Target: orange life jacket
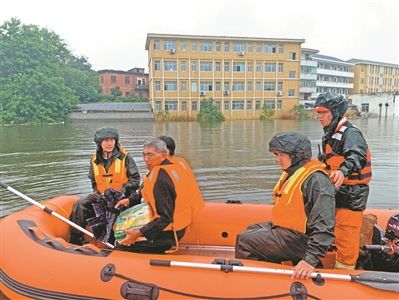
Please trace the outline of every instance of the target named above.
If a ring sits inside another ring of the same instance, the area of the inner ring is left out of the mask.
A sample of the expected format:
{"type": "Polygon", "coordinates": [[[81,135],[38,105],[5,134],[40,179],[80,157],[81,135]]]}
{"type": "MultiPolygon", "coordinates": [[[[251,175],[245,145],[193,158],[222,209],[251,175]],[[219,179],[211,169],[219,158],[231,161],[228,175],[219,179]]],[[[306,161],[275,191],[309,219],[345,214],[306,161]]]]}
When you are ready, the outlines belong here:
{"type": "Polygon", "coordinates": [[[95,162],[97,158],[96,152],[92,157],[91,162],[91,167],[92,167],[95,180],[98,191],[102,193],[108,188],[112,188],[116,190],[121,190],[124,184],[128,181],[126,168],[125,164],[125,160],[127,155],[127,153],[123,147],[121,147],[120,150],[124,155],[122,160],[117,158],[113,161],[107,172],[102,164],[96,164],[95,162]]]}
{"type": "Polygon", "coordinates": [[[154,195],[153,191],[155,183],[156,183],[160,169],[162,169],[167,172],[173,183],[175,188],[176,195],[175,208],[172,223],[165,227],[163,231],[169,230],[178,231],[187,227],[192,222],[192,204],[190,190],[192,187],[192,182],[183,173],[181,167],[177,167],[174,163],[169,165],[163,165],[155,166],[148,175],[145,181],[141,192],[143,200],[148,202],[153,213],[153,217],[155,218],[159,217],[156,207],[154,195]]]}
{"type": "Polygon", "coordinates": [[[273,225],[291,229],[302,233],[306,232],[307,217],[305,211],[302,190],[301,188],[303,183],[308,177],[308,176],[317,171],[321,171],[327,174],[325,171],[325,165],[317,160],[311,160],[302,167],[298,169],[287,179],[288,175],[288,172],[283,172],[278,182],[273,191],[273,200],[275,204],[272,209],[272,223],[273,225]]]}
{"type": "Polygon", "coordinates": [[[183,173],[187,176],[190,181],[190,185],[191,191],[189,192],[190,198],[192,202],[192,208],[193,216],[205,206],[204,200],[201,192],[191,167],[185,159],[181,157],[172,156],[169,160],[176,165],[182,168],[183,173]]]}
{"type": "MultiPolygon", "coordinates": [[[[348,175],[344,180],[342,185],[350,185],[367,184],[371,181],[372,177],[371,158],[371,153],[368,148],[366,156],[367,161],[366,165],[358,172],[354,172],[348,175]]],[[[325,156],[326,158],[325,163],[327,166],[327,172],[331,174],[331,171],[338,170],[341,165],[345,160],[345,156],[334,153],[332,148],[328,143],[325,147],[325,156]]],[[[331,138],[341,141],[342,137],[344,133],[348,127],[344,126],[346,121],[346,118],[344,122],[340,122],[337,127],[335,133],[331,138]]]]}

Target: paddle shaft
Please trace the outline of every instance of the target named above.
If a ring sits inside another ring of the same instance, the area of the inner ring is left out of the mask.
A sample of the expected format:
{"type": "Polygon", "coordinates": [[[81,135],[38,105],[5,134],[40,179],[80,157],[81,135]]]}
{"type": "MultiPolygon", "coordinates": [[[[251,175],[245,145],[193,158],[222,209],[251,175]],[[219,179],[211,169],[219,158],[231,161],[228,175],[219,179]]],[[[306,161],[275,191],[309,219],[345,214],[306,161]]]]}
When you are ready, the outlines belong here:
{"type": "MultiPolygon", "coordinates": [[[[74,223],[69,220],[56,212],[50,209],[44,205],[38,202],[18,191],[3,182],[0,182],[0,185],[5,189],[11,192],[24,199],[30,203],[40,208],[47,213],[54,216],[59,219],[78,230],[87,235],[95,239],[96,239],[93,233],[74,223]]],[[[107,242],[101,242],[104,244],[108,247],[112,249],[115,247],[111,244],[107,242]]]]}
{"type": "MultiPolygon", "coordinates": [[[[161,266],[180,267],[193,268],[214,270],[218,270],[228,272],[232,271],[237,272],[262,273],[272,274],[289,275],[293,275],[293,270],[278,269],[257,267],[249,267],[229,265],[224,265],[204,263],[181,262],[177,261],[159,260],[150,260],[150,264],[154,266],[161,266]]],[[[330,274],[314,272],[310,274],[312,278],[316,278],[320,276],[324,279],[332,279],[348,281],[352,281],[351,275],[334,274],[330,274]]]]}

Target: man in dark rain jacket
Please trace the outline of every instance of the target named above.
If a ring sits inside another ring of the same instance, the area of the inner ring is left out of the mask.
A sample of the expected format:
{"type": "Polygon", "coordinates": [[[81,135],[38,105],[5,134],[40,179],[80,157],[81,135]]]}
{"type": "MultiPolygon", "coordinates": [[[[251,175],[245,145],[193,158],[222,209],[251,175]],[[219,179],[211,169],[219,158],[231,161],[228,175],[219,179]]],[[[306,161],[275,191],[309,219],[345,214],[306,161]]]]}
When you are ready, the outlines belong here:
{"type": "MultiPolygon", "coordinates": [[[[140,175],[134,160],[119,144],[119,133],[115,128],[105,127],[96,131],[94,138],[97,148],[96,152],[94,153],[90,162],[90,168],[88,176],[92,182],[93,193],[78,201],[74,204],[70,218],[71,221],[82,227],[86,227],[88,219],[95,217],[95,213],[92,204],[108,189],[113,189],[120,192],[125,197],[132,196],[139,187],[140,179],[140,175]]],[[[84,243],[84,237],[81,232],[71,227],[70,236],[69,241],[74,244],[80,245],[84,243]]]]}
{"type": "Polygon", "coordinates": [[[360,130],[348,121],[344,115],[348,106],[346,99],[341,95],[330,93],[321,93],[317,99],[315,105],[324,133],[322,140],[323,153],[320,153],[319,159],[326,164],[331,180],[335,185],[337,192],[335,196],[336,202],[336,222],[335,233],[337,250],[336,263],[335,267],[338,269],[354,269],[359,253],[359,237],[363,219],[363,212],[366,207],[369,191],[368,183],[370,182],[372,174],[371,169],[371,155],[367,144],[360,130]]]}
{"type": "Polygon", "coordinates": [[[247,230],[237,236],[236,250],[235,254],[236,258],[242,258],[275,262],[290,260],[297,264],[294,268],[293,278],[309,278],[311,273],[320,262],[320,258],[324,256],[334,239],[335,208],[334,197],[334,190],[324,169],[324,165],[316,160],[311,160],[311,144],[308,138],[302,134],[294,132],[275,134],[269,144],[269,151],[276,155],[276,160],[283,172],[273,192],[273,199],[274,203],[271,222],[250,225],[247,230]]]}

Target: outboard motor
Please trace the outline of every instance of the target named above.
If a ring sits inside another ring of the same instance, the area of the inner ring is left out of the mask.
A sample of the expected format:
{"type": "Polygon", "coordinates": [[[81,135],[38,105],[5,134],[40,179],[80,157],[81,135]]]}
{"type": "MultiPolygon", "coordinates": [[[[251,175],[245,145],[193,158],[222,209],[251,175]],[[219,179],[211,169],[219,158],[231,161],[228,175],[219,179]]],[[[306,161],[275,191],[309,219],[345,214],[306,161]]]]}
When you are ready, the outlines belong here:
{"type": "Polygon", "coordinates": [[[386,227],[385,232],[376,226],[374,227],[373,234],[372,245],[364,245],[363,248],[369,255],[369,261],[365,267],[365,269],[380,271],[399,272],[399,213],[391,217],[388,222],[386,227]]]}

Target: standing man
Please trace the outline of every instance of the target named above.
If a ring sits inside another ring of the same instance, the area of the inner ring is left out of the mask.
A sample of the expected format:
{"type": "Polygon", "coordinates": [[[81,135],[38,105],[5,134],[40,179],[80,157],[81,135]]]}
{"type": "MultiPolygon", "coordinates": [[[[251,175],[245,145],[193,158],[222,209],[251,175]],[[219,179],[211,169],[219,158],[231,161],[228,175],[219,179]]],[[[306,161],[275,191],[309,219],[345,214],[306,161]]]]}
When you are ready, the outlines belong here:
{"type": "Polygon", "coordinates": [[[335,204],[334,197],[334,190],[324,169],[324,164],[312,159],[311,144],[308,138],[300,133],[294,132],[278,133],[272,138],[269,144],[269,151],[276,155],[276,160],[283,172],[273,192],[272,198],[274,203],[271,222],[250,225],[245,232],[240,233],[237,237],[235,257],[279,263],[290,259],[295,264],[293,278],[307,279],[314,270],[328,250],[334,239],[335,204]]]}
{"type": "MultiPolygon", "coordinates": [[[[105,127],[96,131],[94,138],[97,148],[91,159],[88,177],[90,178],[93,190],[93,193],[78,201],[74,204],[70,218],[71,221],[82,227],[87,227],[87,219],[91,218],[95,216],[92,204],[98,197],[108,189],[113,189],[118,191],[126,197],[132,195],[139,187],[140,179],[140,175],[134,160],[119,144],[119,133],[115,128],[105,127]]],[[[84,238],[83,233],[71,227],[70,236],[70,243],[80,245],[84,243],[84,238]]]]}
{"type": "Polygon", "coordinates": [[[336,222],[335,233],[337,250],[337,254],[335,267],[338,269],[354,269],[359,253],[360,234],[363,218],[363,212],[366,207],[369,192],[369,188],[368,184],[372,178],[371,161],[371,155],[367,144],[360,130],[348,121],[344,115],[348,106],[346,99],[341,95],[330,93],[323,93],[318,96],[315,104],[315,108],[324,131],[322,142],[323,153],[320,153],[319,159],[326,164],[330,179],[334,184],[337,191],[335,196],[336,202],[336,222]]]}
{"type": "Polygon", "coordinates": [[[119,242],[122,250],[145,253],[163,253],[178,245],[178,241],[184,236],[186,227],[190,225],[192,217],[193,202],[190,197],[190,191],[191,183],[187,176],[183,174],[181,167],[171,162],[167,159],[168,154],[165,142],[159,139],[154,139],[145,143],[143,151],[143,158],[149,172],[145,179],[141,192],[142,197],[150,206],[153,213],[153,220],[148,223],[138,230],[129,229],[125,230],[126,237],[119,242]],[[137,239],[144,236],[147,239],[144,241],[137,239]]]}

